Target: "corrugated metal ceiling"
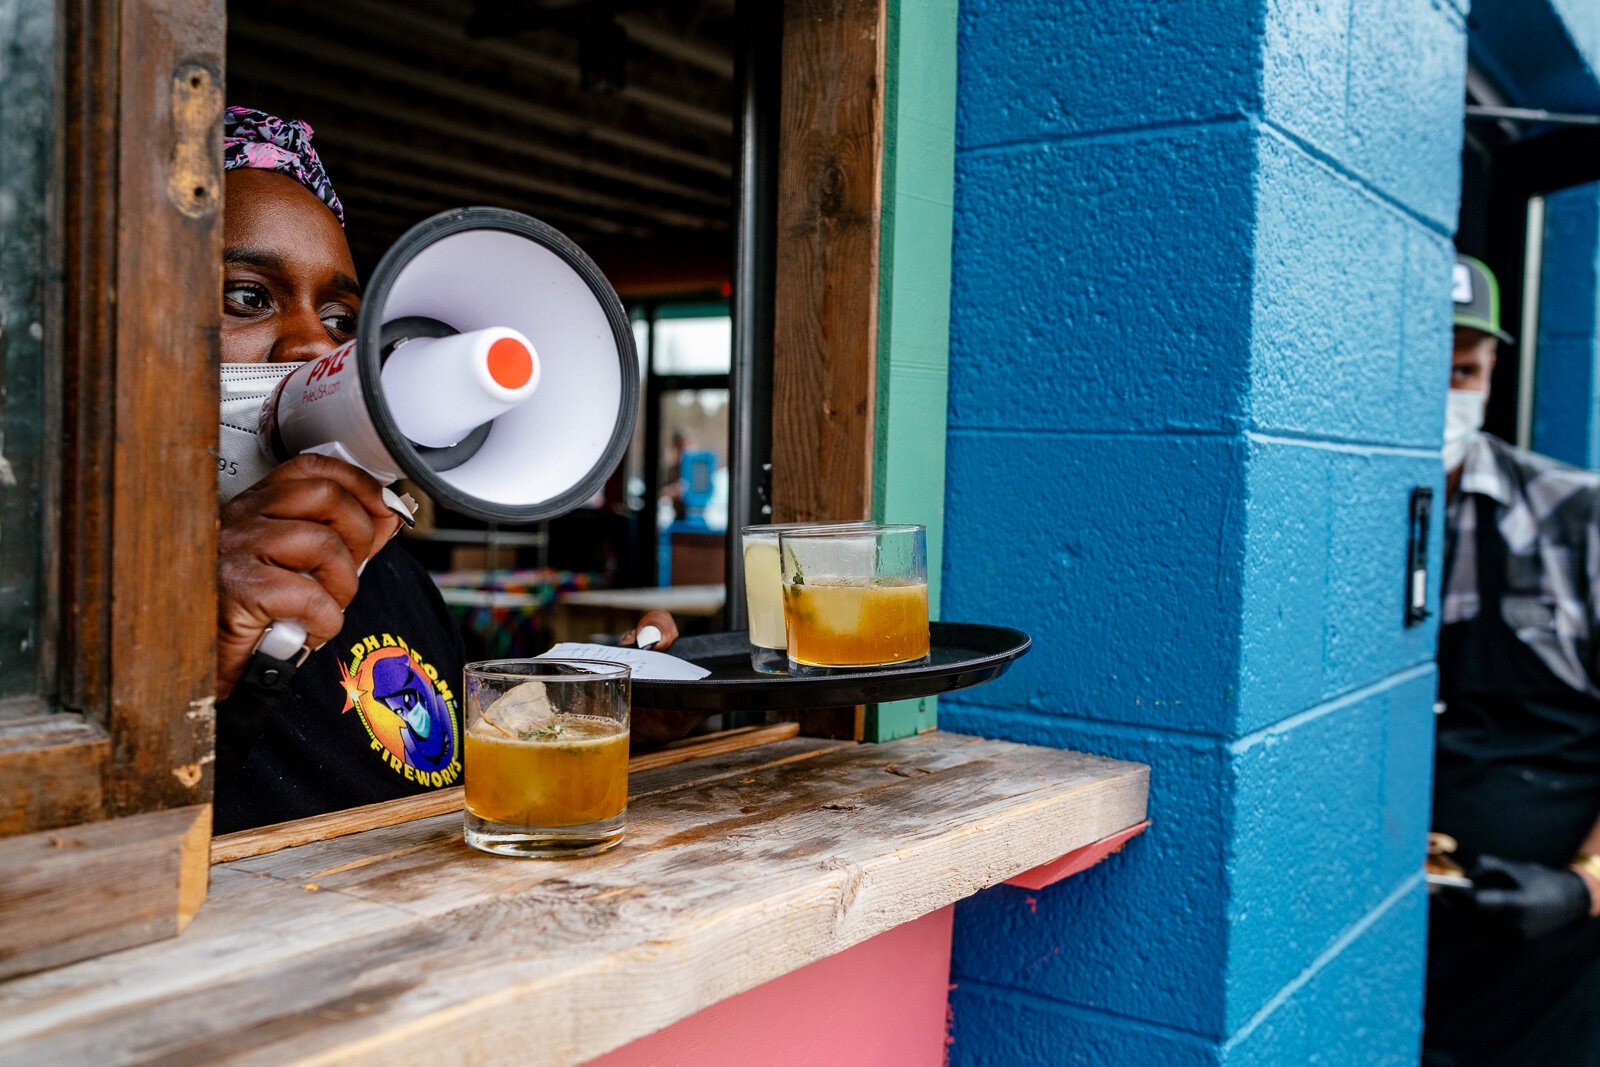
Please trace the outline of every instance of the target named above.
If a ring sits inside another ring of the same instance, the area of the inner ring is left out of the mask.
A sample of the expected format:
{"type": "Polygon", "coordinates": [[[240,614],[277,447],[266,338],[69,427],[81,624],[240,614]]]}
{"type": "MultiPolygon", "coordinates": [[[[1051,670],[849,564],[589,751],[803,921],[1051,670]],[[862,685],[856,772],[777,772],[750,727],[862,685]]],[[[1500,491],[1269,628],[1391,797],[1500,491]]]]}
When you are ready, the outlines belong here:
{"type": "Polygon", "coordinates": [[[307,120],[346,207],[352,249],[364,271],[410,224],[438,211],[465,204],[495,204],[528,212],[558,227],[604,259],[624,248],[651,262],[724,256],[731,241],[734,157],[734,0],[655,4],[608,0],[253,0],[228,4],[228,101],[307,120]]]}

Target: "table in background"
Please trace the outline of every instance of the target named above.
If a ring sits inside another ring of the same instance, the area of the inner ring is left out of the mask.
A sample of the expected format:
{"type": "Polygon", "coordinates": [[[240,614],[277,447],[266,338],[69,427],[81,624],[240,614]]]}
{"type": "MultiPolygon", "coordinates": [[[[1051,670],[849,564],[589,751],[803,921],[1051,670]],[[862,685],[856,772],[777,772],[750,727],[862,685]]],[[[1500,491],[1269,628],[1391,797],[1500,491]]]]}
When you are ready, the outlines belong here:
{"type": "Polygon", "coordinates": [[[716,584],[564,592],[558,595],[550,617],[555,641],[586,641],[594,634],[620,635],[631,629],[644,612],[654,609],[669,611],[677,620],[682,633],[707,632],[715,629],[725,603],[725,586],[716,584]]]}

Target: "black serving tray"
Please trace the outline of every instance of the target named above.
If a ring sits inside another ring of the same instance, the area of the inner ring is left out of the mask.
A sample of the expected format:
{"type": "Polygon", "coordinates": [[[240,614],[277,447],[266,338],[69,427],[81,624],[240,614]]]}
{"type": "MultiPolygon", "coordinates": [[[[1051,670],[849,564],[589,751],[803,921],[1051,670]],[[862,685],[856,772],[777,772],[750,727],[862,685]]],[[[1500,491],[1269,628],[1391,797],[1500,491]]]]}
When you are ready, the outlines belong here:
{"type": "Polygon", "coordinates": [[[678,639],[667,653],[709,669],[712,673],[699,680],[651,680],[635,678],[632,684],[633,705],[640,708],[711,713],[734,711],[795,711],[934,696],[982,684],[999,676],[1032,645],[1029,635],[1015,629],[977,624],[932,622],[930,662],[915,666],[880,668],[816,677],[763,674],[752,669],[747,631],[734,631],[678,639]]]}

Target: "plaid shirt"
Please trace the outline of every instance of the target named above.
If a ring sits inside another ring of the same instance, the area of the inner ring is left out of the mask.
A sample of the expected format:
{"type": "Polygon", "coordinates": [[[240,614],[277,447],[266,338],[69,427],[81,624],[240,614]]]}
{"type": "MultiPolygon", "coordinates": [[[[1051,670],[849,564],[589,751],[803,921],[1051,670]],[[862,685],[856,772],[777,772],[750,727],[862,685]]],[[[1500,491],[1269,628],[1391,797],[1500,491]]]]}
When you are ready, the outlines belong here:
{"type": "Polygon", "coordinates": [[[1482,433],[1464,459],[1458,494],[1448,507],[1447,522],[1454,555],[1442,609],[1443,625],[1474,619],[1479,611],[1476,539],[1477,512],[1472,498],[1486,496],[1498,504],[1496,527],[1507,548],[1507,573],[1502,609],[1503,620],[1559,679],[1581,692],[1600,698],[1600,531],[1600,476],[1512,446],[1482,433]]]}

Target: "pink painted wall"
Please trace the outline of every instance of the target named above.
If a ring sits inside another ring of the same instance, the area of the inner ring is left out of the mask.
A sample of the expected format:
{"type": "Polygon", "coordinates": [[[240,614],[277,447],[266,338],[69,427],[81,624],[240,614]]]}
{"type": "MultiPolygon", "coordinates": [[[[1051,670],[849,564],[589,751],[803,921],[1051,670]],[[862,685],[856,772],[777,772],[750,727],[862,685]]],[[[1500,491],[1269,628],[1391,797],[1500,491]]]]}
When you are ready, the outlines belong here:
{"type": "Polygon", "coordinates": [[[590,1062],[586,1067],[715,1067],[761,1063],[765,1067],[938,1067],[944,1062],[953,907],[948,907],[722,1002],[590,1062]]]}

